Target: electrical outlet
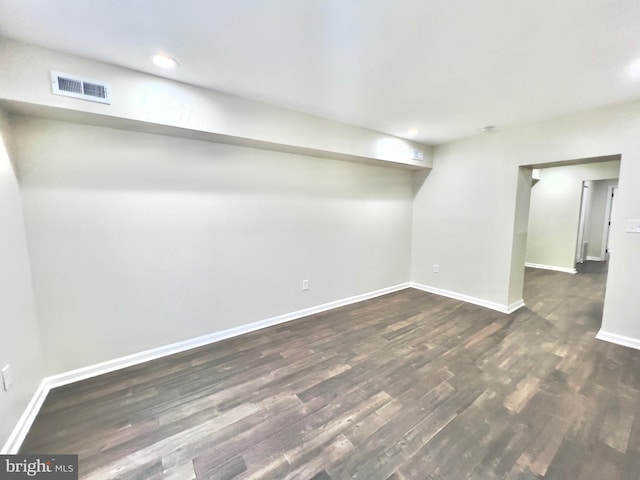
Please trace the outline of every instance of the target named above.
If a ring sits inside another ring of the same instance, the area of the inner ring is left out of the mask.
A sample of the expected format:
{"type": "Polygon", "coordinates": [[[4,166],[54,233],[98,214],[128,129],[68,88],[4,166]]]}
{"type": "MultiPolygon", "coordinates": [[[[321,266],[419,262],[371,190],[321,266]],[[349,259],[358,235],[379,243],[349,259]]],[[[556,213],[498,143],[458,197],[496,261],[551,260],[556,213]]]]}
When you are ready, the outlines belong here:
{"type": "Polygon", "coordinates": [[[309,290],[309,280],[303,280],[302,283],[302,290],[305,291],[309,290]]]}
{"type": "Polygon", "coordinates": [[[439,266],[438,264],[434,264],[433,267],[433,273],[438,273],[439,271],[439,266]]]}
{"type": "Polygon", "coordinates": [[[3,367],[1,371],[2,375],[2,380],[4,391],[8,391],[11,387],[13,384],[13,379],[11,367],[8,363],[7,365],[3,367]]]}

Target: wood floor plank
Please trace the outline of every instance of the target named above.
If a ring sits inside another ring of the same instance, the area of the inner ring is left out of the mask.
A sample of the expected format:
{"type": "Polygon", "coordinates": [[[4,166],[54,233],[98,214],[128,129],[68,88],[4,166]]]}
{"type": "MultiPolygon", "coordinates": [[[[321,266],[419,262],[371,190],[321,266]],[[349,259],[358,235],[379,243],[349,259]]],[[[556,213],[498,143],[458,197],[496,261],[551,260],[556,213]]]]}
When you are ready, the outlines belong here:
{"type": "Polygon", "coordinates": [[[626,453],[628,441],[631,431],[632,423],[628,419],[633,418],[636,401],[636,399],[627,398],[625,395],[617,395],[610,399],[609,406],[600,432],[599,439],[612,448],[617,450],[622,453],[626,453]]]}
{"type": "Polygon", "coordinates": [[[606,264],[587,261],[576,275],[527,268],[525,279],[525,307],[509,315],[421,291],[408,289],[198,348],[52,390],[24,442],[21,453],[78,453],[81,479],[109,480],[300,479],[304,480],[513,479],[639,480],[640,462],[640,352],[595,340],[602,312],[606,264]]]}
{"type": "Polygon", "coordinates": [[[541,381],[539,378],[529,375],[526,377],[517,384],[516,388],[505,400],[504,405],[506,408],[515,413],[519,413],[522,409],[537,391],[541,381]]]}

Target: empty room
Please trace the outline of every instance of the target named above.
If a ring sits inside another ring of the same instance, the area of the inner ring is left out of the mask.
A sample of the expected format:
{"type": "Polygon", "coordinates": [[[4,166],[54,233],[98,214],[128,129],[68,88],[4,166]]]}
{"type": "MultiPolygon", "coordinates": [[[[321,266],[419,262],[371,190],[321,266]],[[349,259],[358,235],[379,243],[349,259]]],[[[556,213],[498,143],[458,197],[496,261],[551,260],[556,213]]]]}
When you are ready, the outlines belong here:
{"type": "Polygon", "coordinates": [[[0,1],[0,478],[76,478],[97,480],[310,479],[524,479],[637,480],[640,475],[640,292],[633,276],[640,268],[640,5],[632,0],[543,1],[340,0],[0,1]]]}

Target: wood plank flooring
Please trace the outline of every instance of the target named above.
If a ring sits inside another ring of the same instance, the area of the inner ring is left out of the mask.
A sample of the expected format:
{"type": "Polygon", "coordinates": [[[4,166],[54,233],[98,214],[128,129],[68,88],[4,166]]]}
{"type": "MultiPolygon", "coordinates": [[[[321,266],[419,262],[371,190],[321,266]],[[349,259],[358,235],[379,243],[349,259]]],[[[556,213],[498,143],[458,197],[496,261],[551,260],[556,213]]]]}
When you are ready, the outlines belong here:
{"type": "Polygon", "coordinates": [[[309,479],[318,480],[355,479],[574,479],[613,480],[640,479],[640,352],[595,340],[602,313],[605,271],[593,262],[576,275],[527,269],[525,297],[528,306],[510,315],[410,289],[52,390],[23,445],[21,453],[78,453],[82,479],[309,479]]]}

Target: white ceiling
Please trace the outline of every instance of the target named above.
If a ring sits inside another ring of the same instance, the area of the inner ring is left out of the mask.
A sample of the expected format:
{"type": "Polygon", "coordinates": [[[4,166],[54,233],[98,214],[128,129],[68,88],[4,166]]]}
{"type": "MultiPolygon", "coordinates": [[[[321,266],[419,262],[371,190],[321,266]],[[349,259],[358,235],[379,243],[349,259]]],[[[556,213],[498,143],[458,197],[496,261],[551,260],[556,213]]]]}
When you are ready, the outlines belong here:
{"type": "Polygon", "coordinates": [[[496,125],[498,129],[601,106],[640,99],[640,79],[633,79],[629,73],[631,62],[640,59],[640,0],[160,0],[0,0],[0,35],[238,95],[403,137],[412,126],[420,130],[417,140],[434,145],[477,133],[482,126],[496,125]],[[164,51],[180,61],[180,68],[167,74],[150,63],[149,53],[164,51]]]}

